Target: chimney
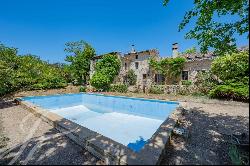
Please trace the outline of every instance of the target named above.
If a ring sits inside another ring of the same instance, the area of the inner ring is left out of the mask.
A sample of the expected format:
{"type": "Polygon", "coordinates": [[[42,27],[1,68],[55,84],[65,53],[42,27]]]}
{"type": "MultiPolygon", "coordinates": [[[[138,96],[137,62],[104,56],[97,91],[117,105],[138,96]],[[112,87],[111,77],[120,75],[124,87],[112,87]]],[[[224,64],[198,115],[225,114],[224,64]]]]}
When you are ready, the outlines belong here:
{"type": "Polygon", "coordinates": [[[174,43],[173,45],[172,43],[172,57],[174,58],[178,57],[178,43],[174,43]]]}
{"type": "Polygon", "coordinates": [[[136,45],[133,44],[131,49],[131,53],[136,53],[134,46],[136,45]]]}

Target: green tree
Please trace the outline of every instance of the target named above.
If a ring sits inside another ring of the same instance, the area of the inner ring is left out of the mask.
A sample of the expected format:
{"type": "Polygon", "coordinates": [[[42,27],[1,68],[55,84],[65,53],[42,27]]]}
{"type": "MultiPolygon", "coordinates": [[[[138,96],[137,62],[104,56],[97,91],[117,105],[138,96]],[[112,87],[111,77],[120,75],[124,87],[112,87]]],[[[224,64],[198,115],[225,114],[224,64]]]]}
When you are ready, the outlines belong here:
{"type": "Polygon", "coordinates": [[[165,76],[166,80],[165,78],[166,82],[172,81],[170,82],[176,82],[176,81],[180,75],[184,66],[186,59],[182,57],[179,57],[175,58],[165,58],[159,61],[156,60],[152,58],[149,61],[150,66],[156,71],[165,76]]]}
{"type": "Polygon", "coordinates": [[[66,43],[66,46],[65,51],[72,54],[66,57],[66,61],[70,62],[70,70],[73,74],[74,78],[76,79],[78,84],[86,84],[88,80],[90,68],[90,64],[91,58],[93,58],[95,55],[95,50],[87,43],[81,40],[81,41],[74,42],[70,42],[66,43]]]}
{"type": "Polygon", "coordinates": [[[193,48],[190,48],[184,51],[182,54],[193,54],[197,52],[197,51],[196,47],[191,47],[193,48]]]}
{"type": "MultiPolygon", "coordinates": [[[[188,32],[185,37],[188,39],[196,39],[201,47],[200,49],[202,53],[207,52],[209,48],[214,48],[217,54],[222,54],[234,52],[236,49],[236,41],[235,36],[236,34],[240,35],[247,34],[249,38],[249,12],[248,14],[249,6],[249,0],[194,0],[194,7],[190,11],[186,12],[184,18],[179,26],[179,31],[184,29],[189,22],[194,18],[197,18],[195,27],[188,32]],[[226,21],[225,17],[229,17],[234,17],[230,21],[226,21]]],[[[169,0],[164,0],[165,7],[169,2],[169,0]]]]}
{"type": "Polygon", "coordinates": [[[29,90],[36,89],[41,89],[58,88],[66,86],[64,78],[59,69],[35,56],[31,54],[19,56],[16,48],[7,47],[0,43],[0,96],[4,95],[8,93],[23,89],[29,90]]]}
{"type": "Polygon", "coordinates": [[[104,55],[101,61],[97,62],[95,68],[95,72],[90,81],[91,85],[95,87],[96,89],[101,90],[108,90],[108,89],[110,85],[118,74],[121,66],[121,62],[119,58],[115,55],[111,54],[108,54],[104,55]]]}

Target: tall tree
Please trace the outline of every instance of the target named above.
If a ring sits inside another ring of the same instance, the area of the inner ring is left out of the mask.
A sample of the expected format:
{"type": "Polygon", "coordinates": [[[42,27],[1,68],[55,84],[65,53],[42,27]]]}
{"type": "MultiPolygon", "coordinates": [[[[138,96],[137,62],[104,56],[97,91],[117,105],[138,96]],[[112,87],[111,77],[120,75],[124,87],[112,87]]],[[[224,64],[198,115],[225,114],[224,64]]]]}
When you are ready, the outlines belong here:
{"type": "MultiPolygon", "coordinates": [[[[236,50],[236,42],[235,35],[240,35],[247,34],[249,39],[249,12],[248,14],[249,6],[249,0],[194,0],[194,7],[189,11],[187,11],[182,21],[179,26],[179,31],[184,29],[191,19],[197,18],[195,27],[188,32],[185,37],[188,39],[196,39],[200,46],[201,52],[207,52],[209,48],[212,48],[216,51],[214,52],[220,54],[230,53],[236,50]],[[225,21],[227,16],[233,17],[229,21],[225,21]]],[[[164,0],[165,7],[169,2],[169,0],[164,0]]]]}
{"type": "Polygon", "coordinates": [[[69,55],[66,57],[66,61],[70,62],[70,69],[78,83],[79,84],[86,84],[88,80],[89,76],[90,66],[91,57],[92,59],[95,55],[95,51],[94,48],[90,47],[92,46],[82,40],[81,41],[71,42],[66,43],[66,47],[65,50],[67,53],[71,53],[71,55],[69,55]]]}

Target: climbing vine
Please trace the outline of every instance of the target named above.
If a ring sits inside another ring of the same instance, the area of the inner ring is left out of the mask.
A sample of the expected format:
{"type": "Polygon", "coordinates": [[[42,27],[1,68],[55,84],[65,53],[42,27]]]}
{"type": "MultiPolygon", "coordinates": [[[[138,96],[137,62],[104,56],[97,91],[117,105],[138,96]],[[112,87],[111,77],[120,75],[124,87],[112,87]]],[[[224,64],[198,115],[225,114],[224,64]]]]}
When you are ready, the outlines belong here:
{"type": "Polygon", "coordinates": [[[178,57],[176,58],[165,58],[158,61],[156,59],[152,58],[149,60],[150,67],[151,67],[157,72],[163,75],[164,76],[166,81],[170,80],[175,81],[177,80],[180,75],[182,71],[186,60],[182,57],[178,57]]]}

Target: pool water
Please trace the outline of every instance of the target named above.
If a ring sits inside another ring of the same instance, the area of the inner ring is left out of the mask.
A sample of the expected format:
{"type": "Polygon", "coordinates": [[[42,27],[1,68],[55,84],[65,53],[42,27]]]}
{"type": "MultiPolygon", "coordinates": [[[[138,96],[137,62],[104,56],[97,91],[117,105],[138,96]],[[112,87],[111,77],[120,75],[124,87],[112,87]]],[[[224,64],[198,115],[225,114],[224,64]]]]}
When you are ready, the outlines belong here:
{"type": "Polygon", "coordinates": [[[78,94],[70,94],[47,96],[25,97],[21,99],[32,103],[72,121],[91,130],[95,131],[124,145],[136,152],[140,151],[143,147],[156,131],[159,127],[174,110],[178,106],[178,102],[171,102],[156,100],[149,100],[145,99],[103,95],[99,94],[80,93],[78,94]]]}

